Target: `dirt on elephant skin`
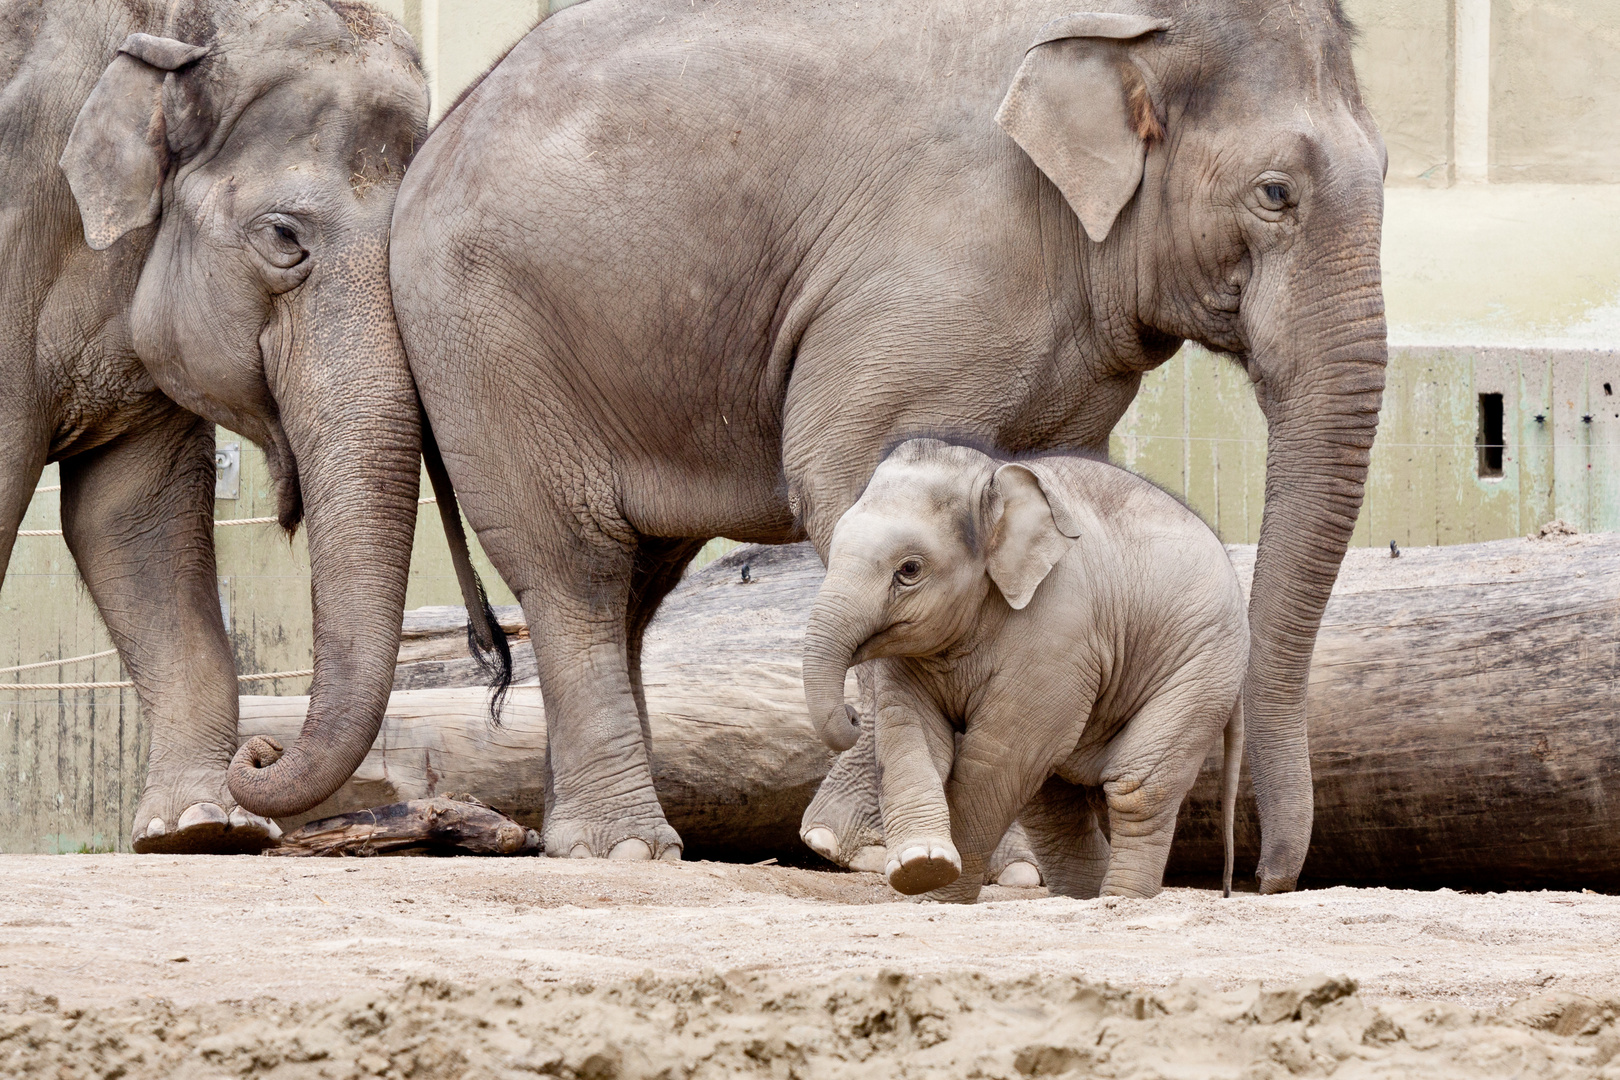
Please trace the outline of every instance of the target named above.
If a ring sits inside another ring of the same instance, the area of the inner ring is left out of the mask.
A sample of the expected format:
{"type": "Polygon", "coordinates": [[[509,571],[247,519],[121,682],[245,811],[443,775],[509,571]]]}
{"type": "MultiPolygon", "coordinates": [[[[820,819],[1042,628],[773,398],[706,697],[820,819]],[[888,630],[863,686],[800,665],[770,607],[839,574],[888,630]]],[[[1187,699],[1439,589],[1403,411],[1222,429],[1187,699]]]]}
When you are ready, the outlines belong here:
{"type": "Polygon", "coordinates": [[[414,980],[398,990],[357,994],[324,1006],[208,1006],[181,1011],[155,1003],[128,1009],[60,1010],[50,1000],[20,1014],[0,1015],[0,1073],[10,1077],[279,1077],[551,1077],[596,1080],[708,1077],[860,1077],[1017,1078],[1041,1076],[1282,1078],[1291,1076],[1468,1078],[1577,1076],[1620,1077],[1615,1004],[1564,993],[1527,1000],[1500,1012],[1483,1013],[1453,1004],[1361,1001],[1350,980],[1321,976],[1274,991],[1217,991],[1195,980],[1150,993],[1114,989],[1067,977],[1035,976],[1003,982],[975,974],[919,975],[880,971],[809,982],[756,973],[530,988],[514,981],[465,990],[434,979],[414,980]]]}

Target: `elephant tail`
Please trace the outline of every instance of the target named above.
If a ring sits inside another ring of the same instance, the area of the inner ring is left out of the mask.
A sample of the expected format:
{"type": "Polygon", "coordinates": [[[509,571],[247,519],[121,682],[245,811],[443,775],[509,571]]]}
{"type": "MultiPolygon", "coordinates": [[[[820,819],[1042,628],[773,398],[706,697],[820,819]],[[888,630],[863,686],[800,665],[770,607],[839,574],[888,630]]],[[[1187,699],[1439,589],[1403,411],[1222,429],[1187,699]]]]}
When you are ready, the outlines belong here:
{"type": "Polygon", "coordinates": [[[1240,773],[1243,756],[1244,730],[1243,700],[1240,693],[1224,731],[1223,744],[1222,825],[1224,849],[1223,898],[1229,898],[1231,894],[1235,858],[1234,825],[1240,773]]]}
{"type": "Polygon", "coordinates": [[[456,496],[426,414],[422,408],[422,445],[423,459],[437,502],[452,561],[467,610],[469,651],[488,679],[491,692],[491,721],[499,727],[501,706],[513,681],[513,663],[507,639],[488,600],[485,589],[471,562],[469,547],[462,524],[456,496]]]}

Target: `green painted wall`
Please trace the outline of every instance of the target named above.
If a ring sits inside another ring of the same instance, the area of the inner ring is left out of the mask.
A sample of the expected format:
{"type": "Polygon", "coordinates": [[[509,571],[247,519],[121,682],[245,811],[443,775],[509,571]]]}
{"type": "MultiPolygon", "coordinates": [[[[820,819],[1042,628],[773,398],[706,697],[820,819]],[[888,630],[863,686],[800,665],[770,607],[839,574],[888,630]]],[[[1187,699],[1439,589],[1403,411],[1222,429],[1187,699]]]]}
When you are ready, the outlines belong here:
{"type": "MultiPolygon", "coordinates": [[[[1522,535],[1558,517],[1584,531],[1620,531],[1620,353],[1597,350],[1414,347],[1393,349],[1365,501],[1353,542],[1361,546],[1454,544],[1522,535]],[[1506,447],[1500,478],[1479,476],[1479,397],[1502,393],[1506,447]]],[[[1115,429],[1110,450],[1113,460],[1149,477],[1185,499],[1229,543],[1256,543],[1263,506],[1265,426],[1242,369],[1190,346],[1146,379],[1136,402],[1115,429]]]]}

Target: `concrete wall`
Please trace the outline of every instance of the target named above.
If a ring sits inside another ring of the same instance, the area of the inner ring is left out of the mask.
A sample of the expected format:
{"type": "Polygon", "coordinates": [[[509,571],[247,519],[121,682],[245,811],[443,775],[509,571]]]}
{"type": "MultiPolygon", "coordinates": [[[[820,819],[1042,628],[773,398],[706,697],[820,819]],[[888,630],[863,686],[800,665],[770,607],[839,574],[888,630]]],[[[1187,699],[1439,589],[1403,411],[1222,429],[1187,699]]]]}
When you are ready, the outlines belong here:
{"type": "MultiPolygon", "coordinates": [[[[1483,178],[1495,182],[1604,183],[1620,181],[1620,0],[1344,0],[1344,7],[1361,31],[1355,59],[1368,104],[1390,147],[1390,185],[1446,186],[1458,180],[1458,158],[1477,144],[1483,178]]],[[[377,0],[378,6],[399,18],[422,45],[434,92],[435,116],[548,11],[568,6],[573,0],[508,0],[377,0]]]]}

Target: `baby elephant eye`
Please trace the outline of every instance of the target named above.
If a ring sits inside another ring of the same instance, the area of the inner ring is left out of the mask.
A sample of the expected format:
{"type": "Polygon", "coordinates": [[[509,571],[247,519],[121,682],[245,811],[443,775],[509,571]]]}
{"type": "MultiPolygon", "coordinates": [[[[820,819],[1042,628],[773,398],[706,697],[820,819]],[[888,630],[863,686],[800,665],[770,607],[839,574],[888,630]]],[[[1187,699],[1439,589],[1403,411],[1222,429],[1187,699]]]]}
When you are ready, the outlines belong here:
{"type": "Polygon", "coordinates": [[[920,560],[914,558],[905,560],[896,571],[895,578],[900,584],[912,584],[920,575],[923,569],[920,560]]]}

